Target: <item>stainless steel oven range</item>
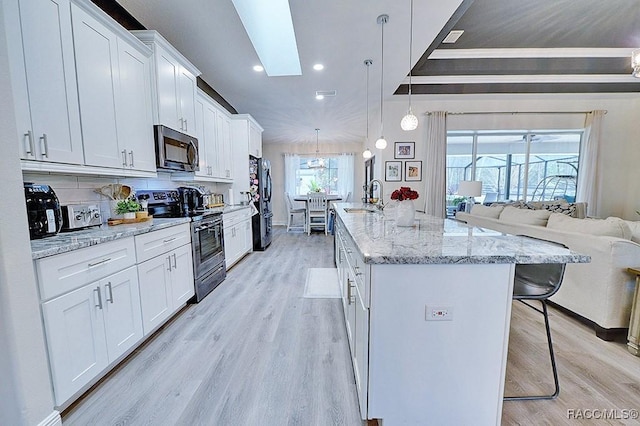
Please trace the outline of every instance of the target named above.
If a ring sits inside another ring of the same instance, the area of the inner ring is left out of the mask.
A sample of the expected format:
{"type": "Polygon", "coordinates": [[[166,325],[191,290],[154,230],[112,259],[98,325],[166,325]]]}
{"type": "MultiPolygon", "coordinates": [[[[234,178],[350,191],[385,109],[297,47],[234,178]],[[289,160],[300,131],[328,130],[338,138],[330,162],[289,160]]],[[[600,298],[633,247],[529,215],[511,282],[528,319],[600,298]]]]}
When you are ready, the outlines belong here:
{"type": "Polygon", "coordinates": [[[191,229],[192,235],[192,244],[194,267],[196,302],[199,301],[210,292],[226,278],[226,273],[224,249],[223,228],[222,214],[218,213],[211,215],[202,215],[192,217],[191,229]]]}
{"type": "MultiPolygon", "coordinates": [[[[137,191],[136,195],[139,200],[147,200],[149,214],[156,218],[191,217],[191,232],[194,273],[195,298],[191,301],[199,302],[226,278],[222,214],[220,210],[209,210],[200,208],[190,209],[190,205],[183,202],[185,194],[181,194],[181,189],[175,190],[151,190],[137,191]]],[[[196,206],[202,206],[202,203],[192,203],[196,206]]]]}

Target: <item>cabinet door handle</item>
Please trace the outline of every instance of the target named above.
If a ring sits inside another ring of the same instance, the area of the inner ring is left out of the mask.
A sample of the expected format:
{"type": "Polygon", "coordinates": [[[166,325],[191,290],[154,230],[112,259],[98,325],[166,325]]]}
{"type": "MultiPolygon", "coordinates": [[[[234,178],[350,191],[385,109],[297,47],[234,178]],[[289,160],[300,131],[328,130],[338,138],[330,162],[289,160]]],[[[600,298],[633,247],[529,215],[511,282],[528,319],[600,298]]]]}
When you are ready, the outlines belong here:
{"type": "Polygon", "coordinates": [[[355,275],[358,276],[362,275],[362,272],[359,272],[360,268],[359,266],[354,266],[355,275]]]}
{"type": "Polygon", "coordinates": [[[130,160],[130,167],[134,168],[134,154],[132,150],[129,152],[130,160]]]}
{"type": "Polygon", "coordinates": [[[177,269],[177,261],[176,254],[174,253],[172,254],[174,261],[173,268],[176,269],[177,269]]]}
{"type": "Polygon", "coordinates": [[[103,309],[102,304],[102,300],[101,296],[100,287],[98,286],[93,290],[95,295],[97,292],[97,297],[98,301],[96,305],[94,306],[102,310],[103,309]]]}
{"type": "Polygon", "coordinates": [[[48,142],[46,133],[42,133],[44,134],[40,137],[40,140],[42,140],[42,145],[43,151],[42,156],[49,158],[48,157],[48,142]]]}
{"type": "Polygon", "coordinates": [[[347,281],[347,293],[348,303],[349,305],[355,302],[355,296],[352,295],[352,290],[354,286],[352,285],[353,281],[348,278],[347,281]]]}
{"type": "Polygon", "coordinates": [[[104,259],[94,263],[90,263],[88,264],[88,268],[91,268],[110,261],[112,259],[110,258],[106,258],[104,259]]]}
{"type": "Polygon", "coordinates": [[[122,150],[121,152],[122,156],[122,164],[125,168],[127,165],[126,150],[122,150]]]}
{"type": "Polygon", "coordinates": [[[28,144],[26,150],[26,154],[33,156],[34,154],[34,149],[33,134],[31,130],[28,130],[24,135],[28,141],[28,144]]]}
{"type": "Polygon", "coordinates": [[[172,268],[171,255],[169,255],[167,256],[168,262],[168,271],[172,271],[172,268]]]}
{"type": "Polygon", "coordinates": [[[188,131],[188,120],[184,119],[184,130],[187,131],[188,131]]]}
{"type": "Polygon", "coordinates": [[[108,295],[106,300],[111,303],[113,304],[113,295],[112,286],[111,282],[108,282],[105,287],[108,289],[108,295]]]}
{"type": "Polygon", "coordinates": [[[184,130],[184,120],[183,118],[179,118],[180,124],[180,129],[183,130],[184,130]]]}
{"type": "Polygon", "coordinates": [[[177,237],[173,237],[168,239],[163,240],[163,244],[164,243],[166,244],[171,242],[177,239],[177,237]]]}

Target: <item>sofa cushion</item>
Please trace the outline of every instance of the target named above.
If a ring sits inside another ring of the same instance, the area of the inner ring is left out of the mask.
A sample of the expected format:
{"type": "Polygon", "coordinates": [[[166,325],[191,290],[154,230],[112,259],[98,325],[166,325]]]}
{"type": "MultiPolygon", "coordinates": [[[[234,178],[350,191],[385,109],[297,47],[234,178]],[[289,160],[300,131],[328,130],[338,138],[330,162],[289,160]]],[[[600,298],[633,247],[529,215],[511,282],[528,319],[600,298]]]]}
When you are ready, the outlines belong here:
{"type": "Polygon", "coordinates": [[[548,219],[552,212],[545,210],[537,210],[521,209],[508,206],[503,209],[498,220],[510,223],[523,224],[541,226],[546,226],[548,219]]]}
{"type": "Polygon", "coordinates": [[[591,218],[580,219],[569,217],[563,214],[553,213],[548,220],[547,227],[551,229],[557,229],[565,231],[594,235],[615,237],[630,240],[632,234],[629,225],[622,219],[615,217],[609,217],[606,219],[589,219],[591,218]]]}
{"type": "Polygon", "coordinates": [[[490,206],[486,206],[479,204],[474,204],[471,210],[471,214],[473,215],[498,219],[504,207],[503,205],[496,206],[494,207],[490,206]]]}

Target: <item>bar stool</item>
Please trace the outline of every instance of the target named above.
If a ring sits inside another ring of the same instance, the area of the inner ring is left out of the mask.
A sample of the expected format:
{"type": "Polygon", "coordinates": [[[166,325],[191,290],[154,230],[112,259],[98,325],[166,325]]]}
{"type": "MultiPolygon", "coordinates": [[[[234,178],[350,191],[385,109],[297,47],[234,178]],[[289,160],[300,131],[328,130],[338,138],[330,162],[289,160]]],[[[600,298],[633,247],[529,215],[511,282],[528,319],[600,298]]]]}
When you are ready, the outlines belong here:
{"type": "MultiPolygon", "coordinates": [[[[546,333],[555,389],[553,394],[547,395],[519,396],[512,396],[504,397],[504,401],[554,399],[559,395],[560,390],[557,370],[552,341],[547,308],[547,300],[560,289],[566,265],[564,264],[516,264],[513,295],[513,299],[521,302],[544,315],[546,333]],[[537,308],[526,302],[526,300],[540,300],[543,309],[537,308]]],[[[548,242],[566,248],[563,244],[547,241],[548,242]]]]}

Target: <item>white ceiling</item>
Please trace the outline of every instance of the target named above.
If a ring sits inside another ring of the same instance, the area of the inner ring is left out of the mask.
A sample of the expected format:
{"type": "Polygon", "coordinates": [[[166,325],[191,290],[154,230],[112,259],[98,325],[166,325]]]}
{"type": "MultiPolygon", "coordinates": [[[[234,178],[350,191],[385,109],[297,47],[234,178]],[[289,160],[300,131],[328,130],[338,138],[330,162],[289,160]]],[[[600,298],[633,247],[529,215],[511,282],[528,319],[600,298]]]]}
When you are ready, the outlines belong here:
{"type": "MultiPolygon", "coordinates": [[[[384,59],[384,99],[388,101],[409,72],[409,14],[410,0],[289,0],[302,68],[302,76],[270,77],[251,70],[260,61],[230,0],[117,0],[121,5],[147,28],[157,30],[190,60],[202,73],[201,77],[241,113],[249,113],[264,127],[263,142],[315,143],[315,128],[320,128],[319,138],[321,143],[345,143],[363,140],[366,133],[366,68],[363,62],[366,58],[374,59],[370,71],[370,129],[376,129],[379,122],[381,27],[376,21],[379,14],[389,14],[389,20],[384,29],[385,44],[384,59]],[[317,101],[314,96],[316,90],[337,90],[337,97],[317,101]],[[313,71],[312,66],[319,61],[326,66],[322,72],[313,71]]],[[[417,61],[463,0],[414,0],[414,29],[413,62],[417,61]]],[[[377,131],[369,137],[377,139],[377,131]]]]}

